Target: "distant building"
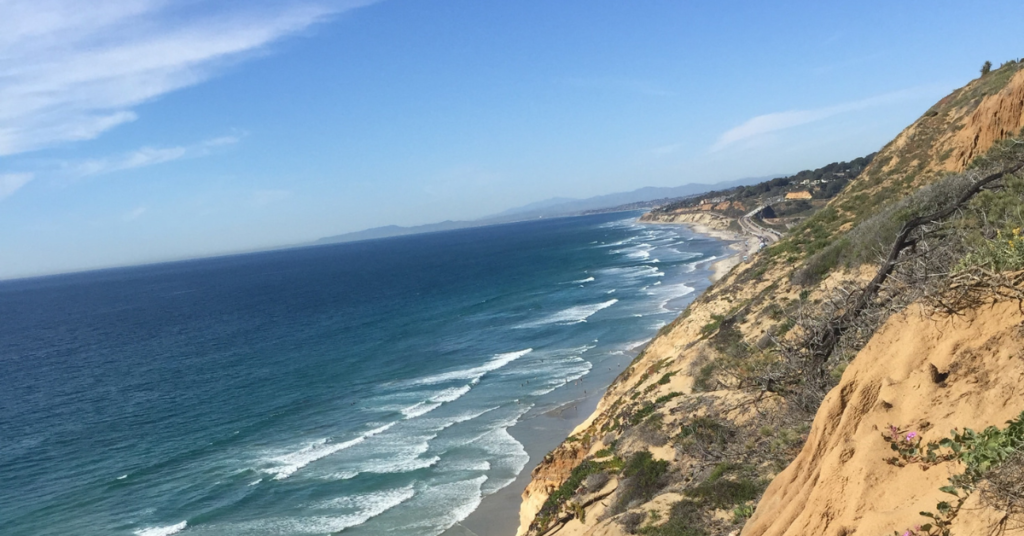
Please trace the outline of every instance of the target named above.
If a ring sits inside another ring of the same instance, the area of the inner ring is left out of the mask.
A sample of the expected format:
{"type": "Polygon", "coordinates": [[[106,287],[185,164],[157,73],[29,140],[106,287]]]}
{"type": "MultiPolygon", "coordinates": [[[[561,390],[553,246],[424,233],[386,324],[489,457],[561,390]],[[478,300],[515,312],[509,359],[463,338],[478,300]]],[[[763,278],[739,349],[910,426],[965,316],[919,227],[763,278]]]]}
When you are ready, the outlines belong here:
{"type": "Polygon", "coordinates": [[[785,197],[788,201],[790,199],[805,200],[809,200],[813,198],[811,192],[804,190],[806,191],[799,191],[791,192],[787,193],[785,197]]]}

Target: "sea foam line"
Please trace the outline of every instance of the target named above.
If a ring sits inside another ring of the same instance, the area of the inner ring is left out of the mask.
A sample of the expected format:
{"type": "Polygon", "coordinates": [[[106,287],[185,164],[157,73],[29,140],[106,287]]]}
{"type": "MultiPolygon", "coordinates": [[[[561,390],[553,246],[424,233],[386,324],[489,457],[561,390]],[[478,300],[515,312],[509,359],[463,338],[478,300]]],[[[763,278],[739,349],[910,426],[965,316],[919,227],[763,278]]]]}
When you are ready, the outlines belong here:
{"type": "Polygon", "coordinates": [[[473,381],[478,380],[488,373],[497,370],[526,355],[533,351],[532,347],[523,350],[495,355],[491,360],[484,364],[479,366],[466,369],[452,371],[430,376],[413,381],[412,385],[426,385],[442,383],[457,380],[469,380],[473,381]]]}
{"type": "Polygon", "coordinates": [[[162,527],[153,527],[139,530],[134,532],[138,536],[169,536],[184,530],[187,526],[187,521],[183,521],[174,525],[162,527]]]}
{"type": "Polygon", "coordinates": [[[265,470],[270,473],[275,475],[275,480],[282,480],[290,476],[310,463],[363,442],[367,439],[387,430],[397,423],[392,422],[369,431],[353,439],[338,443],[329,442],[327,438],[318,440],[295,452],[270,459],[280,465],[265,470]]]}
{"type": "Polygon", "coordinates": [[[316,516],[255,521],[229,525],[227,533],[290,534],[331,534],[341,532],[348,528],[358,526],[411,499],[416,493],[412,486],[357,496],[344,497],[318,505],[318,508],[360,508],[358,512],[337,516],[316,516]]]}
{"type": "Polygon", "coordinates": [[[421,416],[439,407],[444,403],[456,400],[471,390],[472,385],[465,385],[465,386],[446,389],[432,396],[426,400],[417,403],[401,410],[406,419],[410,419],[421,416]]]}
{"type": "Polygon", "coordinates": [[[517,326],[519,328],[529,328],[555,324],[568,325],[586,322],[588,318],[600,311],[613,305],[618,302],[618,299],[612,299],[601,303],[588,305],[575,306],[558,312],[546,318],[517,326]]]}

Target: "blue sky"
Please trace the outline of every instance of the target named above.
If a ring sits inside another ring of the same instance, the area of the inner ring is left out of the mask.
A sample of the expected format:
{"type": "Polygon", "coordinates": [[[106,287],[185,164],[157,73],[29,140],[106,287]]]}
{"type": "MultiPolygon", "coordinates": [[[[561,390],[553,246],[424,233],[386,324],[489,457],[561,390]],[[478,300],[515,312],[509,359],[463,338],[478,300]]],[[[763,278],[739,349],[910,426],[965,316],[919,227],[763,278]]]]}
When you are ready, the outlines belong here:
{"type": "Polygon", "coordinates": [[[77,0],[3,0],[0,11],[0,279],[273,247],[386,224],[414,225],[449,219],[473,219],[553,196],[584,197],[648,186],[669,186],[793,172],[876,151],[943,95],[975,77],[982,62],[1024,57],[1024,2],[697,2],[416,0],[310,1],[93,0],[87,9],[77,0]]]}

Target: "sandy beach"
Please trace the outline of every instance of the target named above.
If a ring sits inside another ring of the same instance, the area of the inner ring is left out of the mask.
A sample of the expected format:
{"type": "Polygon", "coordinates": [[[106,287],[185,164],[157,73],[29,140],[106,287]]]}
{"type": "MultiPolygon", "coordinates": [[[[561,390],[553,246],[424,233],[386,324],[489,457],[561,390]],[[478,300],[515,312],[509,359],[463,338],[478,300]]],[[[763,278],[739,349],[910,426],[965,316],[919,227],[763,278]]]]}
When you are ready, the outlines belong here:
{"type": "Polygon", "coordinates": [[[759,251],[761,242],[757,236],[741,232],[713,228],[701,223],[682,221],[678,222],[644,221],[643,223],[663,225],[683,225],[688,227],[694,232],[725,241],[731,242],[727,247],[735,252],[712,263],[709,268],[712,273],[709,277],[712,282],[717,281],[723,277],[731,270],[742,262],[744,256],[751,257],[759,251]]]}

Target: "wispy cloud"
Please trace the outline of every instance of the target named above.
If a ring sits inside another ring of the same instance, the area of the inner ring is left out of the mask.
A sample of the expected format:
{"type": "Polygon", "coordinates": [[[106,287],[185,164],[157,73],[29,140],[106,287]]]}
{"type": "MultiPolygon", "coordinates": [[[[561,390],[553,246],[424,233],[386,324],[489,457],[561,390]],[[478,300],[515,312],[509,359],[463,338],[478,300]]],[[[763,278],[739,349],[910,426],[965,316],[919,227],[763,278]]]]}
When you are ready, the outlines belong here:
{"type": "Polygon", "coordinates": [[[33,179],[34,175],[30,173],[10,173],[8,174],[0,174],[0,201],[10,196],[33,179]]]}
{"type": "Polygon", "coordinates": [[[11,155],[70,141],[91,139],[116,126],[137,119],[133,107],[174,90],[197,84],[219,73],[228,63],[244,58],[282,38],[304,30],[335,14],[371,3],[375,0],[297,1],[281,3],[249,2],[213,5],[209,2],[172,2],[168,0],[93,0],[86,5],[80,0],[8,0],[0,3],[0,155],[11,155]]]}
{"type": "Polygon", "coordinates": [[[123,154],[111,157],[92,159],[70,164],[65,164],[65,170],[71,175],[79,178],[150,166],[164,163],[185,158],[194,158],[208,155],[217,148],[237,143],[241,139],[236,136],[225,136],[186,146],[160,147],[145,147],[123,154]]]}
{"type": "Polygon", "coordinates": [[[913,88],[905,90],[889,93],[866,99],[827,107],[805,110],[795,110],[765,114],[754,117],[722,134],[712,147],[711,151],[718,151],[735,143],[762,135],[819,121],[842,114],[894,103],[919,96],[933,88],[913,88]]]}
{"type": "Polygon", "coordinates": [[[125,213],[122,217],[123,222],[130,222],[135,220],[142,216],[147,210],[143,205],[125,213]]]}
{"type": "Polygon", "coordinates": [[[675,153],[684,148],[686,144],[682,143],[674,143],[649,149],[649,153],[659,157],[669,155],[675,153]]]}

